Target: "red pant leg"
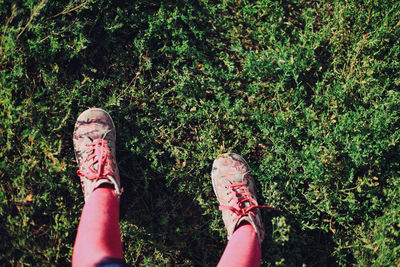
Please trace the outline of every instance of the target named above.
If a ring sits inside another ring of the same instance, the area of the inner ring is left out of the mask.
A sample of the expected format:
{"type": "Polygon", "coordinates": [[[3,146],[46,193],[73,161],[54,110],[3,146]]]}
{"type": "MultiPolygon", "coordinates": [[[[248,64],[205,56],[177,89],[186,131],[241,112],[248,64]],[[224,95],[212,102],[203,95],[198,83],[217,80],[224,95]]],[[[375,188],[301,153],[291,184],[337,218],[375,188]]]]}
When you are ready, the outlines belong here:
{"type": "Polygon", "coordinates": [[[74,247],[72,259],[72,266],[92,266],[105,258],[113,258],[122,259],[122,245],[120,236],[119,221],[119,204],[113,188],[98,188],[92,192],[83,208],[74,247]]]}
{"type": "Polygon", "coordinates": [[[256,267],[260,266],[261,258],[261,248],[255,231],[253,227],[249,224],[245,224],[236,229],[231,237],[219,262],[217,267],[256,267]]]}

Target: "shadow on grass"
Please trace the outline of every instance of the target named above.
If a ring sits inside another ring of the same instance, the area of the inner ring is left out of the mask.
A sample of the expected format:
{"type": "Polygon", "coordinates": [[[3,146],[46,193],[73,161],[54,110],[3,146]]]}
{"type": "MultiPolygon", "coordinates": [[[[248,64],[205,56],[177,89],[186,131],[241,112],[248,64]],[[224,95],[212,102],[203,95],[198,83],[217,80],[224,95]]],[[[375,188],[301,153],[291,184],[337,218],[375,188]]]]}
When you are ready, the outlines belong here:
{"type": "MultiPolygon", "coordinates": [[[[224,241],[220,237],[219,244],[217,241],[218,237],[210,231],[209,226],[211,220],[209,216],[202,215],[204,211],[194,202],[194,196],[179,192],[174,188],[165,186],[166,180],[162,174],[152,173],[145,164],[146,159],[139,157],[134,157],[131,159],[142,165],[142,168],[137,169],[134,175],[129,177],[125,177],[124,186],[125,190],[121,205],[121,210],[122,218],[132,225],[139,231],[138,235],[135,234],[127,238],[124,243],[129,242],[144,242],[144,244],[135,244],[140,246],[143,245],[149,247],[141,249],[143,255],[136,259],[136,264],[145,262],[149,260],[153,263],[161,264],[164,260],[173,264],[173,266],[181,265],[190,266],[204,266],[206,265],[215,266],[224,241]],[[158,255],[162,258],[157,260],[158,255]],[[161,254],[157,255],[157,250],[161,254]]],[[[121,168],[129,169],[126,165],[121,168]]],[[[133,244],[127,244],[128,247],[133,244]]]]}
{"type": "MultiPolygon", "coordinates": [[[[135,264],[147,263],[154,264],[160,264],[169,263],[173,266],[215,266],[223,249],[222,238],[219,244],[216,239],[209,230],[210,217],[202,215],[202,211],[199,206],[195,204],[192,197],[188,195],[180,193],[165,187],[163,183],[156,179],[148,182],[149,189],[147,192],[136,183],[132,184],[140,191],[144,191],[142,195],[126,190],[122,206],[122,217],[139,232],[124,239],[124,245],[128,247],[133,245],[128,242],[137,242],[132,246],[140,249],[140,256],[135,259],[135,264]],[[144,244],[136,244],[139,243],[144,242],[144,244]]],[[[125,255],[128,259],[135,255],[125,255]]]]}
{"type": "Polygon", "coordinates": [[[287,223],[290,227],[290,231],[288,235],[288,239],[284,242],[277,242],[273,237],[273,225],[271,224],[271,220],[265,220],[266,238],[263,244],[263,259],[268,265],[299,266],[305,265],[308,266],[336,266],[336,259],[332,254],[334,250],[334,244],[331,233],[325,232],[319,229],[309,230],[303,230],[300,223],[293,215],[282,213],[286,218],[287,223]]]}

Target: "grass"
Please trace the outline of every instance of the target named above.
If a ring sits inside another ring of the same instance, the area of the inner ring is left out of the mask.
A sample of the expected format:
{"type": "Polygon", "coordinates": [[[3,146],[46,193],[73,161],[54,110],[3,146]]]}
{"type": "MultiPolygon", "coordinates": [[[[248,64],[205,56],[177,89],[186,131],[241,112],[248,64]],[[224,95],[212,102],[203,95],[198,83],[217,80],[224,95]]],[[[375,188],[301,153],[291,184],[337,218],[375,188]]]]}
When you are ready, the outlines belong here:
{"type": "Polygon", "coordinates": [[[0,3],[1,34],[0,45],[0,143],[0,176],[2,180],[0,194],[0,264],[16,266],[61,266],[70,264],[72,249],[83,201],[73,153],[72,138],[73,125],[79,113],[89,107],[100,107],[109,111],[117,127],[117,154],[124,192],[121,202],[121,229],[125,261],[134,266],[215,266],[226,243],[226,234],[212,189],[210,175],[212,161],[221,152],[236,151],[246,158],[257,181],[259,202],[280,208],[281,212],[263,212],[266,232],[262,260],[262,266],[319,266],[323,265],[396,266],[400,265],[400,153],[399,149],[400,129],[400,1],[307,1],[303,0],[215,1],[127,1],[81,0],[57,1],[35,0],[15,1],[5,0],[0,3]]]}

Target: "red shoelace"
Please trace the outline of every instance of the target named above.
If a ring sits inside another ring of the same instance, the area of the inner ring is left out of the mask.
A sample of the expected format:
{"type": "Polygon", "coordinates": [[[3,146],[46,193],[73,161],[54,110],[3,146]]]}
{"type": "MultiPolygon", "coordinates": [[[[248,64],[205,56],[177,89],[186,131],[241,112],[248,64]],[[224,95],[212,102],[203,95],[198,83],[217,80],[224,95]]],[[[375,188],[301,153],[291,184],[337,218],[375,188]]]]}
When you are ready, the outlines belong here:
{"type": "Polygon", "coordinates": [[[88,154],[91,154],[86,160],[83,164],[83,169],[77,171],[78,176],[83,176],[91,180],[96,180],[104,178],[109,179],[107,176],[114,176],[114,168],[112,162],[113,157],[111,153],[110,147],[107,145],[109,141],[101,139],[85,145],[88,147],[88,154]],[[97,171],[94,170],[93,167],[97,162],[97,171]]]}
{"type": "Polygon", "coordinates": [[[274,208],[269,206],[258,205],[257,201],[252,198],[252,194],[248,191],[247,182],[243,182],[241,183],[237,183],[226,186],[231,189],[230,195],[233,194],[228,202],[234,200],[235,206],[228,206],[220,205],[218,210],[230,210],[238,216],[237,220],[238,219],[243,216],[249,215],[250,212],[254,216],[254,209],[260,208],[264,208],[274,210],[278,210],[274,208]],[[247,201],[250,205],[246,207],[245,204],[247,201]]]}

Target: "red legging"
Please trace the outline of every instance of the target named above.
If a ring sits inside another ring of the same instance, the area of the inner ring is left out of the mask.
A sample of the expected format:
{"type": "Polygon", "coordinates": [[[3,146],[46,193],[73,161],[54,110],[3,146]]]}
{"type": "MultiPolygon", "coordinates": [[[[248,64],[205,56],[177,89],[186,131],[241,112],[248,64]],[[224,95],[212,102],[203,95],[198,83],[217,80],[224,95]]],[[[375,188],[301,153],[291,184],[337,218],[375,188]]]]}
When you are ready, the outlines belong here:
{"type": "MultiPolygon", "coordinates": [[[[122,259],[122,247],[119,226],[119,204],[112,188],[99,188],[94,190],[88,199],[83,208],[73,251],[72,260],[72,266],[92,266],[107,258],[122,259]]],[[[219,267],[230,266],[260,266],[261,254],[261,249],[254,228],[248,224],[244,224],[237,229],[231,237],[222,256],[218,265],[219,267]]]]}

